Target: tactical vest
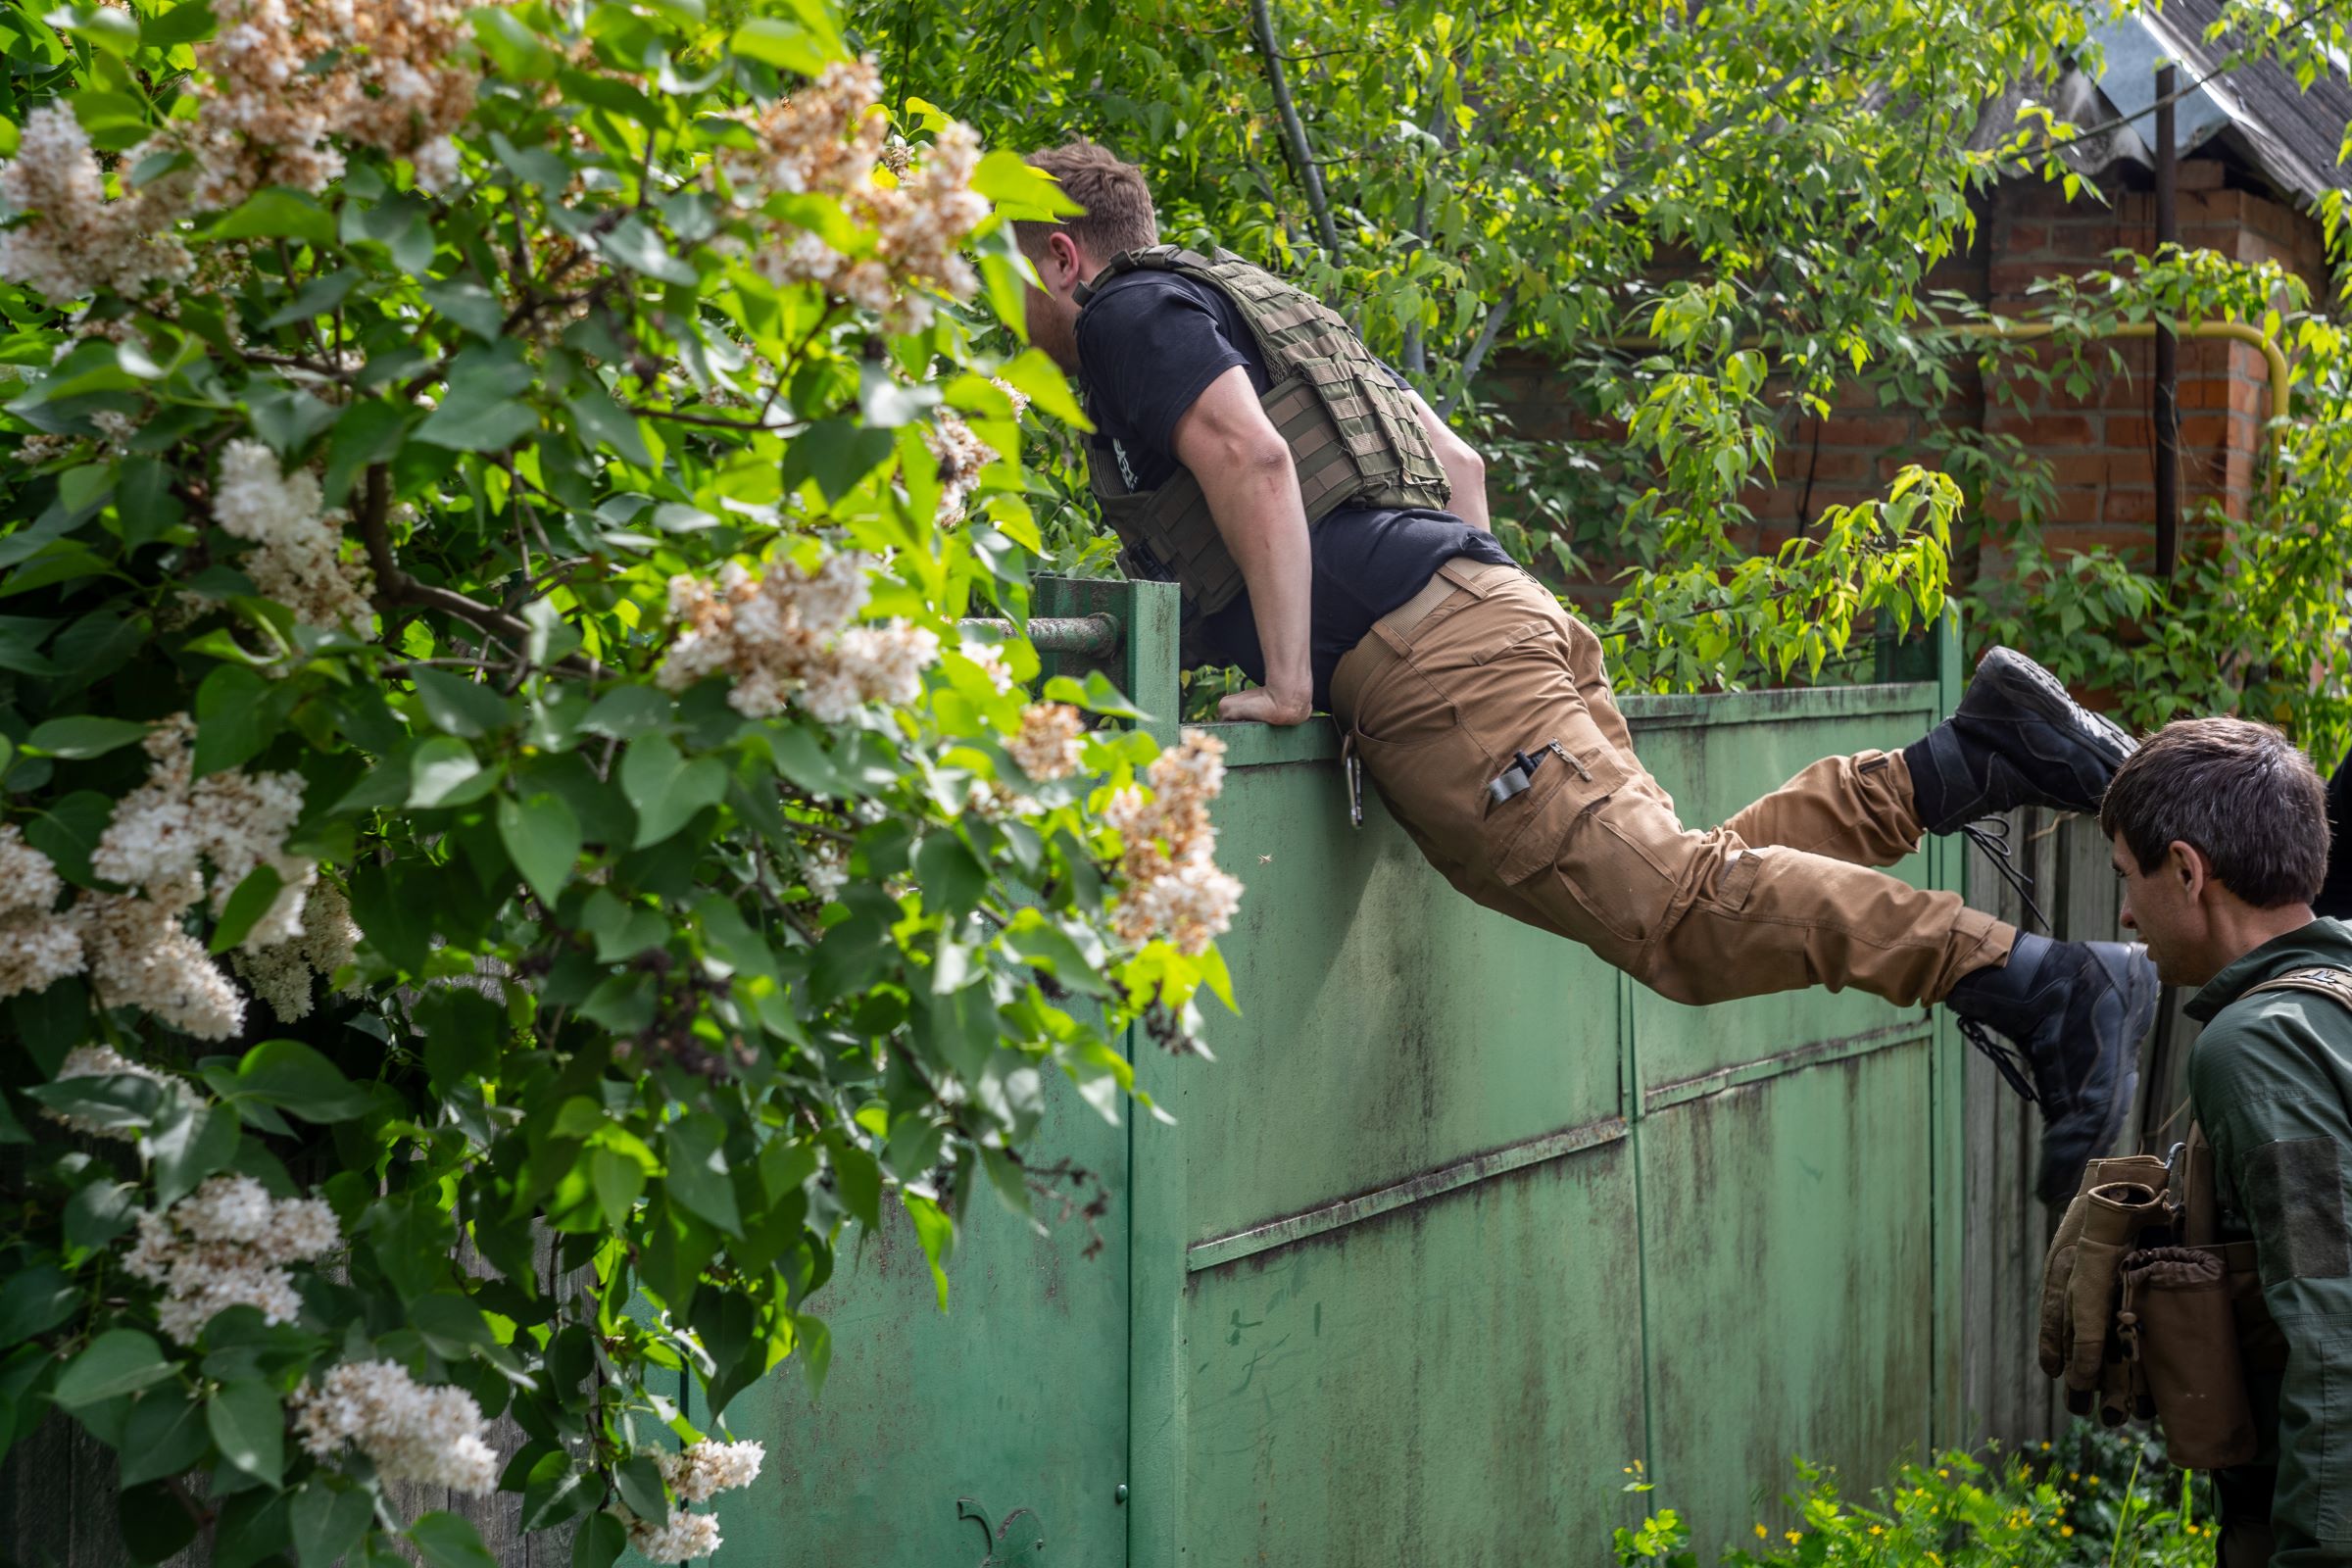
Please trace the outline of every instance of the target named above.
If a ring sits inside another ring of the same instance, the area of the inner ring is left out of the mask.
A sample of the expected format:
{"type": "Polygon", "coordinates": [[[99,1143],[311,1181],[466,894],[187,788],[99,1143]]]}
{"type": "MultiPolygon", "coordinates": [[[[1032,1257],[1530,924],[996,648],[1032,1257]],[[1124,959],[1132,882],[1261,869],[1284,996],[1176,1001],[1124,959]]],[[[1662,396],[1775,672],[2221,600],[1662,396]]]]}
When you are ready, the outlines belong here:
{"type": "MultiPolygon", "coordinates": [[[[1260,406],[1291,451],[1309,527],[1343,506],[1443,509],[1450,503],[1450,488],[1408,392],[1398,389],[1342,318],[1312,297],[1220,249],[1211,259],[1176,245],[1120,253],[1076,295],[1082,310],[1131,272],[1175,272],[1212,286],[1230,300],[1249,327],[1271,379],[1260,406]]],[[[1129,488],[1117,466],[1098,451],[1090,463],[1092,486],[1105,521],[1122,542],[1130,574],[1177,581],[1191,610],[1206,615],[1228,605],[1245,587],[1240,567],[1225,547],[1198,480],[1181,465],[1166,483],[1151,491],[1129,488]]]]}
{"type": "MultiPolygon", "coordinates": [[[[2143,1154],[2092,1161],[2049,1250],[2042,1298],[2041,1365],[2050,1377],[2063,1379],[2074,1414],[2088,1414],[2095,1405],[2107,1424],[2153,1415],[2165,1428],[2170,1455],[2181,1468],[2216,1469],[2251,1463],[2258,1449],[2246,1378],[2249,1372],[2277,1372],[2286,1365],[2287,1346],[2264,1302],[2257,1243],[2220,1241],[2218,1191],[2211,1147],[2195,1122],[2174,1162],[2143,1154]]],[[[2320,995],[2352,1008],[2352,970],[2315,965],[2250,987],[2244,996],[2288,990],[2320,995]]]]}

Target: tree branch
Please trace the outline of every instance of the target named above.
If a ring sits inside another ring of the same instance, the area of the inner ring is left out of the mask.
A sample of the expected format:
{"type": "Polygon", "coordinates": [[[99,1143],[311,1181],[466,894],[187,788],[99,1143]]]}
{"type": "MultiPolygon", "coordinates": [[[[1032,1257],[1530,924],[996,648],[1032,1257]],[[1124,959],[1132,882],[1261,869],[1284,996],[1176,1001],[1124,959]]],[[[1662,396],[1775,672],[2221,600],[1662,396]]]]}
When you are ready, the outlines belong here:
{"type": "Polygon", "coordinates": [[[1515,305],[1516,291],[1514,286],[1505,288],[1489,312],[1478,335],[1463,359],[1456,386],[1446,394],[1435,411],[1441,419],[1447,418],[1461,399],[1494,345],[1515,305]]]}
{"type": "Polygon", "coordinates": [[[1317,233],[1326,251],[1336,259],[1340,246],[1319,171],[1290,90],[1283,68],[1283,58],[1276,41],[1269,0],[1251,0],[1252,19],[1259,48],[1264,57],[1270,89],[1287,137],[1288,147],[1317,225],[1317,233]]]}
{"type": "MultiPolygon", "coordinates": [[[[511,652],[520,657],[528,646],[531,628],[516,616],[453,591],[417,581],[398,565],[389,541],[389,474],[380,463],[368,469],[362,501],[354,516],[375,578],[377,600],[381,606],[410,606],[448,613],[508,644],[511,652]]],[[[575,654],[553,667],[596,679],[612,673],[595,662],[575,654]]]]}

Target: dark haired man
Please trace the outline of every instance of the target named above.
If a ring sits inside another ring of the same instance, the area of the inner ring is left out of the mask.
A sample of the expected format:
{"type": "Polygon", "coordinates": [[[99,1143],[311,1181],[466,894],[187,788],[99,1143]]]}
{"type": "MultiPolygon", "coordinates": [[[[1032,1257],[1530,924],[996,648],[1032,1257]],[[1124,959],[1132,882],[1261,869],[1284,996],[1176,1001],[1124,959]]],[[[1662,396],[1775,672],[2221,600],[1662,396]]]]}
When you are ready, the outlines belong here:
{"type": "Polygon", "coordinates": [[[1132,573],[1174,579],[1183,591],[1193,648],[1259,682],[1222,702],[1221,717],[1291,725],[1327,707],[1403,828],[1458,891],[1513,917],[1578,941],[1667,998],[1698,1004],[1812,985],[1855,986],[1900,1004],[1947,1000],[1973,1038],[2043,1110],[2043,1194],[2070,1196],[2084,1159],[2111,1145],[2132,1097],[2138,1041],[2153,1017],[2158,987],[2143,956],[2120,943],[2051,943],[1871,868],[1891,865],[1935,833],[2027,803],[2087,812],[2131,747],[2121,730],[2077,707],[2047,672],[2006,650],[1989,655],[1955,717],[1905,751],[1824,760],[1711,833],[1685,831],[1667,795],[1643,769],[1610,695],[1596,635],[1509,561],[1488,530],[1483,468],[1475,453],[1319,302],[1236,258],[1159,247],[1151,194],[1138,171],[1083,141],[1033,156],[1085,210],[1067,222],[1018,225],[1043,286],[1028,297],[1031,338],[1080,380],[1092,421],[1091,480],[1132,573]]]}
{"type": "Polygon", "coordinates": [[[2329,839],[2325,787],[2309,760],[2272,728],[2233,718],[2178,720],[2140,747],[2112,780],[2099,813],[2124,889],[2124,923],[2139,932],[2165,982],[2200,988],[2186,1010],[2205,1024],[2186,1063],[2190,1108],[2210,1147],[2224,1242],[2253,1240],[2259,1257],[2262,1298],[2287,1348],[2284,1368],[2249,1367],[2248,1386],[2261,1445],[2254,1464],[2217,1473],[2223,1510],[2222,1568],[2339,1568],[2352,1562],[2352,1235],[2346,1223],[2352,1142],[2352,926],[2311,913],[2327,868],[2329,839]]]}

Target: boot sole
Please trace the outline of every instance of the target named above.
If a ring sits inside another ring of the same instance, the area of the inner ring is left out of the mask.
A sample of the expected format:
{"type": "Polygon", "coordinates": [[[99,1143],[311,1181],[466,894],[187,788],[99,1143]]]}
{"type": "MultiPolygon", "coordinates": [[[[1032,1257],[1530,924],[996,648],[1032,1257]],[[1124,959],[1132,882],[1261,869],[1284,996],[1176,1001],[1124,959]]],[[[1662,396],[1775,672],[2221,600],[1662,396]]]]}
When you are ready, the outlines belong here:
{"type": "Polygon", "coordinates": [[[2125,730],[2105,716],[2086,710],[2074,700],[2063,682],[2038,663],[2013,650],[1997,646],[1988,651],[1979,664],[1975,679],[1990,682],[1994,688],[2050,722],[2064,726],[2103,754],[2114,771],[2136,750],[2136,743],[2125,730]]]}

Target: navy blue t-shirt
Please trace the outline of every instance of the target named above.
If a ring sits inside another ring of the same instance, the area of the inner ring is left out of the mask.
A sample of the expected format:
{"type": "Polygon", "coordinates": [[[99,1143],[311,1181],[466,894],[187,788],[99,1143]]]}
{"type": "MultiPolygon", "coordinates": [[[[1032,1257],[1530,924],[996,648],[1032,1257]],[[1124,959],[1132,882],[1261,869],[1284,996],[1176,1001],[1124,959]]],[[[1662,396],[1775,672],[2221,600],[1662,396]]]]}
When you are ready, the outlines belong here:
{"type": "MultiPolygon", "coordinates": [[[[1105,285],[1082,310],[1075,329],[1081,374],[1096,429],[1089,461],[1115,465],[1130,488],[1150,490],[1166,483],[1180,466],[1172,450],[1174,428],[1210,383],[1235,366],[1244,366],[1261,397],[1272,380],[1245,318],[1215,286],[1175,273],[1138,270],[1105,285]]],[[[1330,678],[1340,660],[1385,614],[1417,594],[1444,562],[1461,556],[1498,564],[1510,560],[1491,536],[1447,513],[1425,510],[1340,509],[1312,528],[1311,661],[1316,706],[1328,706],[1330,678]]],[[[1262,684],[1266,669],[1247,590],[1222,610],[1200,620],[1198,638],[1211,658],[1235,664],[1262,684]]]]}

